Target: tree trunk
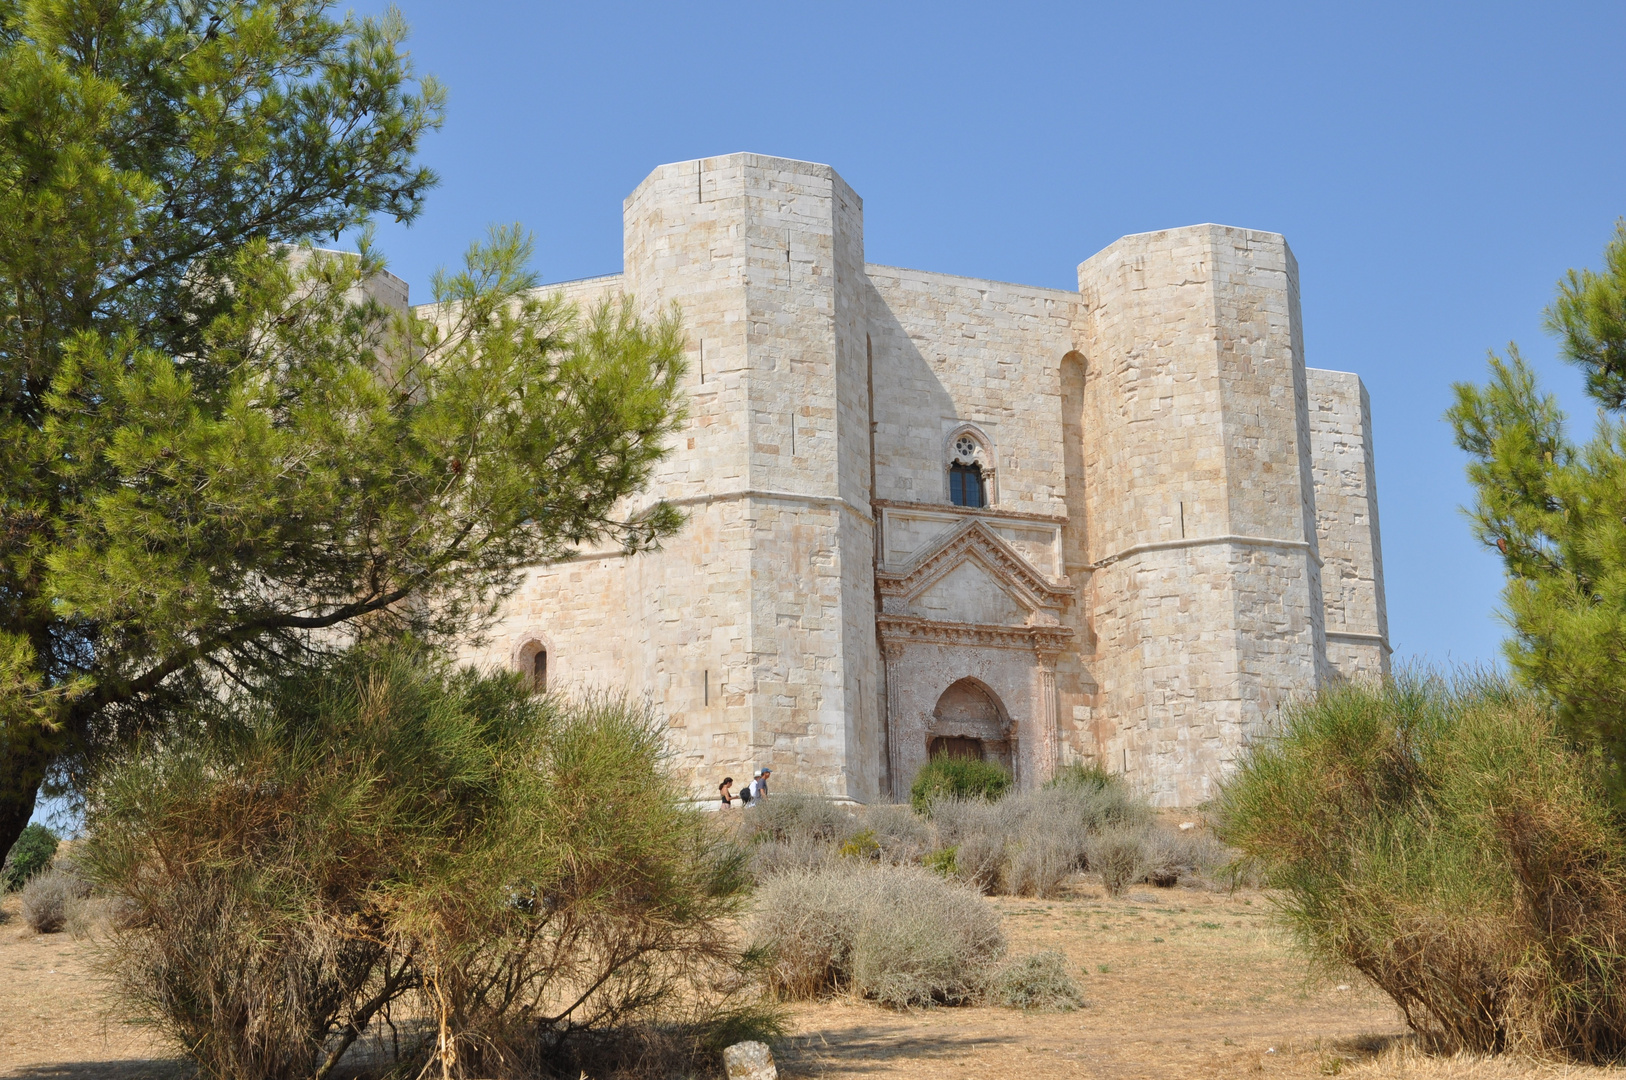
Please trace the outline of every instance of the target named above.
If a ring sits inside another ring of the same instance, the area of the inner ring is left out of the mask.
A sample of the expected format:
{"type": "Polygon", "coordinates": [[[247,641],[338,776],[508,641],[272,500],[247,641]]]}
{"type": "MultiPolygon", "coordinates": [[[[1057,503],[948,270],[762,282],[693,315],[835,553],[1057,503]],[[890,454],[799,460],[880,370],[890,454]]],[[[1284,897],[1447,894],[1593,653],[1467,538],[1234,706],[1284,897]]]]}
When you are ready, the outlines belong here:
{"type": "Polygon", "coordinates": [[[40,786],[44,779],[50,760],[49,754],[40,748],[10,749],[0,761],[0,860],[9,851],[33,815],[40,786]]]}

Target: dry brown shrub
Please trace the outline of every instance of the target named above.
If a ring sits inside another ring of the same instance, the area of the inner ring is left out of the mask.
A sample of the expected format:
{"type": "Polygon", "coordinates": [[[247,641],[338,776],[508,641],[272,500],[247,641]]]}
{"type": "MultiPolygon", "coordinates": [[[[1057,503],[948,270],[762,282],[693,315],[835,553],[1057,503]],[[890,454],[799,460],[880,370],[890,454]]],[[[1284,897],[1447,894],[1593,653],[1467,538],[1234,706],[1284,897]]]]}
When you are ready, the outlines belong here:
{"type": "Polygon", "coordinates": [[[759,890],[748,927],[752,944],[770,957],[765,976],[771,990],[785,999],[808,999],[843,991],[897,1008],[919,1005],[964,1003],[979,996],[1006,948],[999,915],[974,891],[917,868],[848,860],[825,868],[791,872],[771,878],[759,890]]]}
{"type": "Polygon", "coordinates": [[[90,895],[89,884],[69,866],[55,865],[31,877],[21,891],[21,914],[24,922],[33,932],[41,934],[55,933],[67,928],[76,907],[90,895]]]}
{"type": "Polygon", "coordinates": [[[1282,731],[1257,745],[1220,797],[1223,836],[1264,867],[1266,884],[1281,890],[1283,914],[1304,945],[1322,961],[1356,967],[1395,1000],[1426,1047],[1447,1052],[1494,1053],[1512,1049],[1613,1061],[1626,1052],[1626,844],[1596,756],[1578,752],[1563,738],[1546,703],[1491,678],[1452,683],[1410,676],[1379,686],[1343,685],[1288,711],[1282,731]]]}
{"type": "Polygon", "coordinates": [[[1082,992],[1069,972],[1065,955],[1052,949],[1009,959],[996,970],[991,981],[989,996],[996,1004],[1025,1010],[1055,1012],[1076,1010],[1085,1004],[1082,992]]]}
{"type": "Polygon", "coordinates": [[[694,814],[666,769],[664,733],[647,712],[614,700],[536,699],[515,679],[451,672],[414,653],[356,653],[325,676],[292,679],[209,736],[151,747],[106,776],[93,797],[84,862],[125,914],[104,944],[124,1005],[189,1053],[205,1076],[273,1080],[326,1076],[397,1008],[430,1021],[400,1045],[400,1069],[466,1077],[532,1076],[571,1057],[578,1042],[613,1030],[629,1045],[639,1031],[675,1030],[699,1039],[709,1023],[754,1000],[729,928],[747,886],[740,861],[694,814]]]}

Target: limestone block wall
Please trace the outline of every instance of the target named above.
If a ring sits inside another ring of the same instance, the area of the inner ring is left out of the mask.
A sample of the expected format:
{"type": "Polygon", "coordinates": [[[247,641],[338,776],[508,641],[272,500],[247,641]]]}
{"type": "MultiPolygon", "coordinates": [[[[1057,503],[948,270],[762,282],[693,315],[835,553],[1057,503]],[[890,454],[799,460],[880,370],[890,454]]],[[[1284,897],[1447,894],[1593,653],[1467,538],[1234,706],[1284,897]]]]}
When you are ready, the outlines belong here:
{"type": "Polygon", "coordinates": [[[947,504],[948,438],[964,422],[972,422],[992,440],[996,457],[994,503],[1002,508],[1059,515],[1066,513],[1062,438],[1058,426],[1061,358],[1071,349],[1076,293],[874,265],[867,272],[874,289],[869,319],[876,395],[876,497],[884,500],[947,504]]]}
{"type": "Polygon", "coordinates": [[[1307,372],[1319,550],[1324,561],[1323,575],[1329,666],[1341,676],[1353,678],[1388,675],[1390,662],[1369,397],[1358,375],[1310,368],[1307,372]]]}
{"type": "MultiPolygon", "coordinates": [[[[1062,425],[1062,360],[1073,348],[1077,293],[871,264],[870,330],[876,397],[875,451],[877,499],[921,506],[947,504],[947,447],[955,429],[969,422],[992,443],[994,475],[989,494],[995,510],[1033,513],[1049,519],[1040,532],[1069,515],[1068,454],[1077,459],[1081,434],[1062,425]]],[[[1093,758],[1096,746],[1089,719],[1095,688],[1083,650],[1089,647],[1088,627],[1082,598],[1062,616],[1074,633],[1067,651],[1056,659],[1055,679],[1063,761],[1093,758]]],[[[1058,580],[1064,575],[1055,553],[1016,535],[1005,537],[1058,580]]],[[[914,538],[883,536],[883,560],[897,546],[915,547],[914,538]]],[[[937,666],[918,669],[944,679],[949,670],[937,666]]]]}
{"type": "Polygon", "coordinates": [[[499,626],[480,645],[465,649],[461,659],[485,668],[523,670],[522,651],[531,642],[540,642],[549,654],[548,677],[550,688],[637,692],[630,679],[639,658],[629,623],[626,591],[628,558],[608,553],[534,569],[506,604],[499,626]]]}
{"type": "Polygon", "coordinates": [[[837,570],[841,580],[841,631],[844,647],[842,711],[825,722],[837,729],[847,757],[841,793],[865,803],[885,798],[890,790],[887,735],[885,674],[877,634],[873,520],[856,513],[845,503],[838,512],[837,570]]]}
{"type": "Polygon", "coordinates": [[[1105,765],[1127,772],[1160,804],[1199,802],[1228,768],[1246,738],[1283,700],[1318,686],[1325,663],[1324,612],[1320,586],[1295,264],[1281,236],[1219,226],[1199,226],[1123,238],[1080,266],[1079,350],[1084,356],[1084,487],[1092,574],[1089,589],[1096,639],[1093,673],[1099,684],[1095,735],[1105,765]]]}
{"type": "MultiPolygon", "coordinates": [[[[647,696],[667,724],[670,739],[694,792],[704,794],[726,775],[749,778],[752,768],[765,764],[751,701],[757,689],[757,658],[747,584],[754,579],[753,544],[759,534],[759,518],[748,499],[724,498],[687,504],[688,521],[682,533],[661,549],[626,559],[629,657],[627,680],[634,694],[647,696]]],[[[557,598],[559,606],[596,603],[591,596],[564,594],[557,598]]]]}
{"type": "Polygon", "coordinates": [[[1295,260],[1280,235],[1208,225],[1124,238],[1080,266],[1077,293],[865,264],[862,202],[830,167],[748,153],[660,166],[625,200],[624,272],[546,287],[584,308],[626,292],[648,319],[679,305],[688,337],[687,421],[642,499],[666,498],[689,514],[688,526],[662,550],[634,557],[593,551],[530,573],[486,641],[468,645],[466,659],[511,666],[533,640],[548,647],[551,686],[622,689],[655,703],[696,794],[770,763],[781,785],[864,801],[902,794],[923,757],[935,707],[950,685],[971,678],[1001,710],[1020,783],[1042,783],[1058,764],[1091,759],[1128,776],[1161,805],[1186,805],[1208,799],[1246,739],[1280,704],[1334,676],[1386,671],[1388,658],[1369,408],[1358,378],[1305,369],[1295,260]],[[989,449],[991,507],[976,511],[947,505],[950,436],[968,424],[989,449]],[[954,535],[981,553],[955,564],[954,535]]]}
{"type": "MultiPolygon", "coordinates": [[[[692,745],[732,741],[744,729],[754,764],[772,764],[783,783],[851,798],[874,798],[880,767],[854,768],[860,745],[879,745],[881,717],[872,707],[880,679],[874,632],[852,635],[846,629],[873,620],[873,530],[868,503],[869,396],[861,201],[830,167],[747,153],[658,168],[626,201],[625,287],[648,317],[679,303],[691,343],[690,420],[653,491],[682,505],[735,503],[743,516],[738,551],[684,575],[674,563],[703,557],[684,541],[639,571],[647,576],[661,567],[663,595],[685,613],[678,623],[649,631],[647,683],[657,694],[695,667],[690,640],[739,631],[746,658],[730,672],[730,705],[688,735],[692,745]],[[732,567],[741,558],[746,569],[705,615],[683,599],[715,568],[732,567]]],[[[696,772],[719,765],[697,750],[696,772]]]]}

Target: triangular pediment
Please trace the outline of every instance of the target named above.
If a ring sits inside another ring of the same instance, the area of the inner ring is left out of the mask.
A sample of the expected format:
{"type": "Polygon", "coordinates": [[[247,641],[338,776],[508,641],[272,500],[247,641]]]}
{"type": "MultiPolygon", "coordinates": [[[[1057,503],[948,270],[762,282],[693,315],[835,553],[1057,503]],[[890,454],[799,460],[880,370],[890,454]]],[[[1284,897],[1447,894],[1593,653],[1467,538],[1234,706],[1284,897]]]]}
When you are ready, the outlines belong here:
{"type": "Polygon", "coordinates": [[[1074,591],[1066,583],[1052,583],[982,521],[971,519],[954,529],[905,568],[895,572],[876,571],[885,611],[945,622],[1016,626],[1053,622],[1074,591]]]}
{"type": "Polygon", "coordinates": [[[933,580],[917,595],[908,599],[909,614],[934,620],[975,624],[1017,626],[1026,625],[1035,609],[1031,603],[1027,603],[995,572],[974,557],[967,557],[933,580]]]}

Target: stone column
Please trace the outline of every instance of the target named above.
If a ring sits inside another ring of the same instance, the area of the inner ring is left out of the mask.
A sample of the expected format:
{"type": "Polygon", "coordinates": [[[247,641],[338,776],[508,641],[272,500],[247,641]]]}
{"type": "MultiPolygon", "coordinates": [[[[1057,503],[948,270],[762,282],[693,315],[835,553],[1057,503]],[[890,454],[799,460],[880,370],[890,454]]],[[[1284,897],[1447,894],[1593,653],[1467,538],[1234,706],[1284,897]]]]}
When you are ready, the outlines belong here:
{"type": "Polygon", "coordinates": [[[1041,647],[1035,649],[1036,662],[1037,701],[1034,713],[1037,722],[1039,741],[1035,749],[1036,774],[1030,787],[1039,787],[1054,777],[1057,766],[1059,732],[1057,710],[1056,666],[1059,653],[1041,647]]]}
{"type": "Polygon", "coordinates": [[[889,785],[893,799],[900,802],[906,800],[908,792],[899,789],[904,773],[903,752],[898,728],[902,707],[901,698],[902,684],[897,675],[899,664],[905,647],[899,642],[884,642],[883,646],[887,693],[886,698],[887,705],[885,721],[888,757],[889,785]]]}

